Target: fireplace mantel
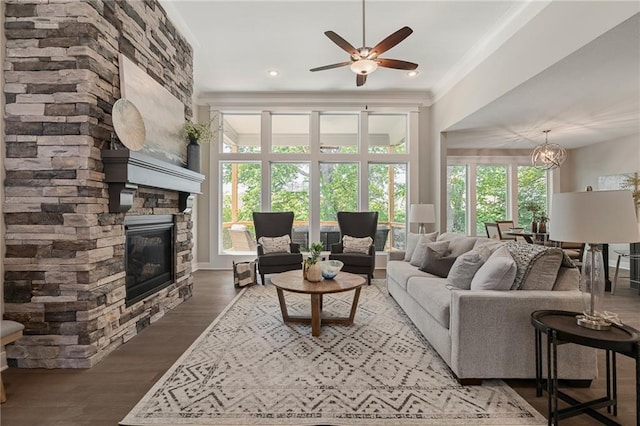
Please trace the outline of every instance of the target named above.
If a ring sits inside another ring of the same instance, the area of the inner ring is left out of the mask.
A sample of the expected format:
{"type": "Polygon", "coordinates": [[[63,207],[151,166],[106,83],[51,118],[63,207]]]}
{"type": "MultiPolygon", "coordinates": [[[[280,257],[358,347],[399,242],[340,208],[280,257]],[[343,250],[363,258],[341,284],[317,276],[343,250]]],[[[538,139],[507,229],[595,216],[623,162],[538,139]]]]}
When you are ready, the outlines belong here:
{"type": "Polygon", "coordinates": [[[187,211],[191,209],[193,204],[193,194],[201,194],[201,184],[204,180],[205,176],[199,173],[163,161],[142,153],[125,149],[118,150],[102,150],[102,157],[104,165],[105,180],[109,185],[109,209],[112,213],[128,211],[132,207],[133,201],[133,196],[139,185],[175,191],[179,193],[179,206],[181,211],[187,211]]]}

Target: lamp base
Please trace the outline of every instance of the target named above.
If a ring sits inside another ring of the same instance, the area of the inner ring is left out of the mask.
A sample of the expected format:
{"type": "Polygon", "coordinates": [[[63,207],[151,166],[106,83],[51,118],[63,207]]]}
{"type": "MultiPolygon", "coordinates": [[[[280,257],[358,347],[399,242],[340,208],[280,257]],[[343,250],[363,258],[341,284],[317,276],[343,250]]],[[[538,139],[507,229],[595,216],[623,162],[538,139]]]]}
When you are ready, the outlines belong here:
{"type": "Polygon", "coordinates": [[[610,330],[611,326],[610,322],[603,318],[587,316],[588,315],[578,315],[576,317],[577,321],[577,325],[594,330],[603,331],[610,330]]]}

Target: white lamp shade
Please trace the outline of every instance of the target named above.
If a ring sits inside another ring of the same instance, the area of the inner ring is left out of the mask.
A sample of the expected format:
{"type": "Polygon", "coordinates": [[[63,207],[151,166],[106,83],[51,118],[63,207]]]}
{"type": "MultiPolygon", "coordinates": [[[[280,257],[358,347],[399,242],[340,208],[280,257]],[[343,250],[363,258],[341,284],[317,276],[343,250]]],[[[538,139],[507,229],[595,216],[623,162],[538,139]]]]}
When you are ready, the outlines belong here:
{"type": "Polygon", "coordinates": [[[550,220],[550,239],[556,241],[588,243],[631,243],[640,241],[640,235],[633,197],[631,191],[615,190],[617,191],[591,191],[553,194],[550,220]]]}
{"type": "Polygon", "coordinates": [[[409,223],[435,223],[435,210],[433,204],[413,204],[410,206],[409,219],[409,223]]]}

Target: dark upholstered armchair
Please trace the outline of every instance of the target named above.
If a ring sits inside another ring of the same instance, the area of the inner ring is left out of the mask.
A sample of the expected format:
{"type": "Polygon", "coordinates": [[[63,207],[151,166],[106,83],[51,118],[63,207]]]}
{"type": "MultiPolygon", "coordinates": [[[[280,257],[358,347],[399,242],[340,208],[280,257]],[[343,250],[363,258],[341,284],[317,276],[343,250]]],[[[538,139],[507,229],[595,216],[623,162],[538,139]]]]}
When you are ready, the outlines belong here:
{"type": "Polygon", "coordinates": [[[337,219],[340,230],[341,238],[341,242],[332,245],[331,250],[330,259],[341,260],[344,264],[342,271],[358,274],[367,275],[367,280],[370,285],[374,273],[376,252],[375,243],[378,219],[378,212],[337,212],[337,219]],[[345,253],[342,239],[345,235],[358,238],[371,237],[372,241],[367,253],[353,253],[349,252],[345,253]]]}
{"type": "Polygon", "coordinates": [[[302,257],[299,244],[291,243],[290,246],[291,253],[271,253],[265,254],[262,246],[258,240],[262,237],[280,237],[288,234],[291,238],[294,212],[253,212],[253,218],[255,229],[256,239],[258,242],[257,248],[258,258],[258,270],[263,284],[265,284],[265,275],[268,274],[284,272],[298,269],[302,269],[302,257]]]}

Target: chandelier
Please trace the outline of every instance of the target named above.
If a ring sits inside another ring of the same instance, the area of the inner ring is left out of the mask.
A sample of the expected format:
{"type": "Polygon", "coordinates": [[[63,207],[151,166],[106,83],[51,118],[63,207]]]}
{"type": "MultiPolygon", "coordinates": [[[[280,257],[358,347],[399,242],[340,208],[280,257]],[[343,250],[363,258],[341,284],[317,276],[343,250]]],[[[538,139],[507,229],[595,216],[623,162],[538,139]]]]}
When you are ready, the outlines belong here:
{"type": "Polygon", "coordinates": [[[548,143],[548,134],[551,130],[545,130],[545,140],[544,144],[538,145],[532,152],[531,157],[532,165],[539,168],[549,170],[557,168],[566,160],[567,154],[566,150],[558,144],[552,144],[548,143]]]}

